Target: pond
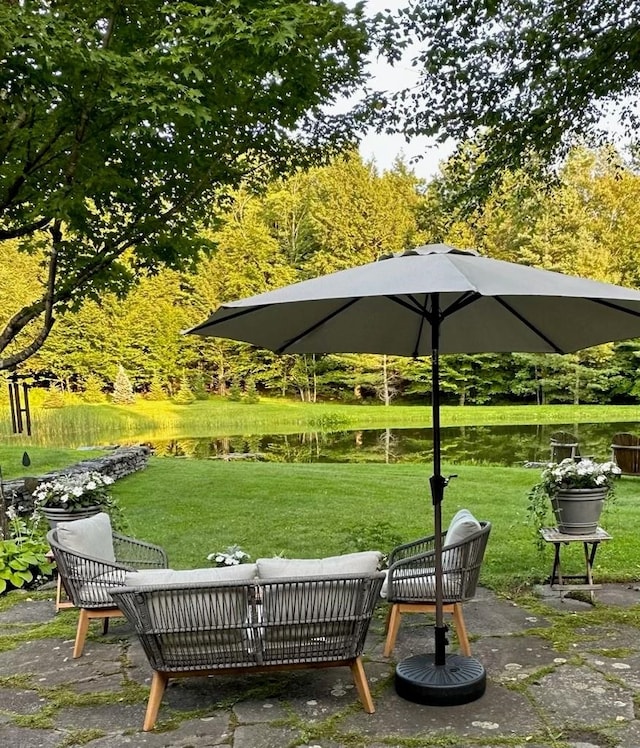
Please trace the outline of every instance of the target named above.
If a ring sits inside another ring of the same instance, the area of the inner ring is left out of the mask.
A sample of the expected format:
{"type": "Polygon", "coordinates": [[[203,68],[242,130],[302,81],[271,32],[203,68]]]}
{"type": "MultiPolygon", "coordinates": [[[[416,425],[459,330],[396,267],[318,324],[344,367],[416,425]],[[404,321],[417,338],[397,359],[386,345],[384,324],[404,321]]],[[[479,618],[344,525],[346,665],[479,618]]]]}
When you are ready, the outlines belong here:
{"type": "MultiPolygon", "coordinates": [[[[153,441],[152,445],[160,456],[190,457],[218,459],[258,459],[287,462],[351,463],[358,462],[423,462],[432,460],[432,429],[395,429],[364,430],[268,435],[241,435],[222,437],[189,438],[153,441]]],[[[442,459],[450,463],[489,464],[507,466],[521,465],[528,462],[546,462],[550,457],[550,434],[556,431],[568,431],[578,436],[581,454],[601,460],[610,460],[611,440],[614,434],[625,431],[638,432],[640,423],[627,422],[623,423],[476,426],[446,427],[442,429],[442,459]]]]}

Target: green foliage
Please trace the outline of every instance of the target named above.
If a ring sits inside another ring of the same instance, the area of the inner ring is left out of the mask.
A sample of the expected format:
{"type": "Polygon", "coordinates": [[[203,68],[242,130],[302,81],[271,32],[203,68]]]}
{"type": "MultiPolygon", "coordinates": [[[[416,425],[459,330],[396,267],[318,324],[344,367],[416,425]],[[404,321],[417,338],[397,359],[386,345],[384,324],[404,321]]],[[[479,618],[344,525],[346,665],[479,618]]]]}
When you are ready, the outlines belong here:
{"type": "Polygon", "coordinates": [[[84,391],[82,396],[84,401],[88,403],[98,403],[106,401],[106,396],[103,390],[104,383],[100,377],[94,374],[89,374],[84,381],[84,391]]]}
{"type": "Polygon", "coordinates": [[[52,383],[49,388],[48,393],[42,404],[42,408],[51,409],[63,408],[65,404],[64,394],[61,385],[58,383],[52,383]]]}
{"type": "Polygon", "coordinates": [[[246,381],[245,389],[244,402],[248,404],[254,404],[258,403],[260,399],[258,393],[255,381],[252,377],[246,381]]]}
{"type": "Polygon", "coordinates": [[[196,401],[195,396],[190,387],[189,382],[186,376],[182,376],[178,393],[173,397],[173,402],[179,405],[189,405],[196,401]]]}
{"type": "Polygon", "coordinates": [[[113,394],[112,392],[111,400],[114,404],[121,405],[129,405],[135,403],[135,397],[132,384],[122,365],[119,365],[118,370],[114,384],[113,394]]]}
{"type": "Polygon", "coordinates": [[[17,589],[27,586],[39,577],[50,574],[52,570],[52,563],[45,558],[48,548],[46,542],[29,539],[23,540],[0,540],[0,594],[12,589],[17,589]]]}
{"type": "Polygon", "coordinates": [[[11,589],[18,589],[29,585],[35,580],[52,572],[52,564],[46,557],[49,547],[43,537],[37,519],[26,519],[18,515],[14,507],[7,509],[7,515],[9,519],[8,536],[0,540],[0,595],[11,589]]]}
{"type": "Polygon", "coordinates": [[[234,381],[229,388],[228,395],[228,400],[232,402],[241,402],[243,398],[242,391],[239,384],[234,381]]]}
{"type": "Polygon", "coordinates": [[[204,376],[199,371],[189,379],[189,383],[196,400],[206,400],[210,397],[206,387],[204,376]]]}
{"type": "Polygon", "coordinates": [[[11,326],[0,331],[0,369],[22,362],[41,344],[56,317],[88,297],[101,300],[108,290],[122,296],[135,280],[162,265],[172,268],[191,266],[204,243],[196,235],[207,209],[217,205],[245,177],[254,182],[321,160],[328,151],[342,149],[364,125],[361,104],[346,112],[332,110],[331,103],[349,95],[362,82],[369,43],[362,8],[335,2],[308,3],[301,0],[265,0],[259,5],[238,3],[231,14],[226,4],[145,1],[123,9],[117,4],[99,8],[79,3],[0,3],[4,63],[0,74],[1,112],[7,135],[0,143],[0,195],[0,240],[18,238],[21,250],[32,252],[42,267],[32,276],[37,288],[18,306],[11,326]],[[5,352],[14,340],[18,347],[5,352]]]}
{"type": "Polygon", "coordinates": [[[157,373],[154,373],[148,393],[146,395],[146,399],[149,400],[158,402],[159,401],[167,400],[167,394],[157,373]]]}
{"type": "Polygon", "coordinates": [[[622,13],[615,0],[581,0],[569,4],[562,0],[509,0],[499,3],[460,3],[453,7],[445,0],[417,0],[394,18],[386,18],[384,47],[390,60],[400,60],[403,47],[412,43],[412,59],[420,73],[419,81],[400,93],[392,115],[406,136],[429,135],[465,141],[474,132],[484,157],[470,177],[476,194],[487,195],[492,182],[506,169],[518,167],[536,151],[548,163],[579,138],[600,135],[602,113],[615,103],[621,115],[612,119],[629,133],[636,133],[638,112],[628,102],[638,96],[640,64],[636,52],[638,1],[632,0],[622,13]]]}

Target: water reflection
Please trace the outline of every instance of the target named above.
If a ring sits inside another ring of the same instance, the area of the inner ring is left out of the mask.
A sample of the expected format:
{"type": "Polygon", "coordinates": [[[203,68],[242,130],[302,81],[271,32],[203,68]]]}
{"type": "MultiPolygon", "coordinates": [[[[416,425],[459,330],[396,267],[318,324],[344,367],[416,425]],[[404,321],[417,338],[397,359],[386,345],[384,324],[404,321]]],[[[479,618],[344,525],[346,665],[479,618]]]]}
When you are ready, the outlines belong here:
{"type": "MultiPolygon", "coordinates": [[[[358,462],[421,462],[432,460],[432,429],[377,429],[367,430],[269,435],[243,435],[220,437],[159,440],[153,443],[157,454],[166,456],[220,459],[258,459],[287,462],[353,463],[358,462]]],[[[613,435],[621,431],[639,431],[640,423],[628,423],[485,426],[470,426],[442,428],[442,458],[452,463],[491,464],[509,466],[532,462],[546,462],[550,456],[550,434],[559,430],[570,431],[578,436],[581,453],[602,460],[610,459],[610,446],[613,435]]]]}

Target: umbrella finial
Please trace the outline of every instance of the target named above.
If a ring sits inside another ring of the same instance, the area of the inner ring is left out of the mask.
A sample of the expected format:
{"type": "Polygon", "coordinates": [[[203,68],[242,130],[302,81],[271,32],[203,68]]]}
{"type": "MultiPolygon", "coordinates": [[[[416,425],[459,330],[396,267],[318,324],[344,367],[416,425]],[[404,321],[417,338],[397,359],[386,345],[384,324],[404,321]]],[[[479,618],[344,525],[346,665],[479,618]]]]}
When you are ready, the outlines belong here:
{"type": "Polygon", "coordinates": [[[392,253],[380,256],[379,260],[390,259],[390,258],[408,256],[436,254],[451,254],[464,255],[479,256],[478,252],[474,250],[463,250],[450,245],[449,244],[433,244],[423,245],[397,253],[392,253]]]}

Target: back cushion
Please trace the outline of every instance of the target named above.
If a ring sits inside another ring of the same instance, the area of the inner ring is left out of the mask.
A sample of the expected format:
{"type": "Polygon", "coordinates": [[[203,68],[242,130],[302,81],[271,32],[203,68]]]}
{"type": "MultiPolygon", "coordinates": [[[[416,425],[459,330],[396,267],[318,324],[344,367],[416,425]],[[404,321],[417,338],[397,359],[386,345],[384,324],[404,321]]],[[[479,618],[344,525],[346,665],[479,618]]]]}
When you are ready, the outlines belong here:
{"type": "Polygon", "coordinates": [[[258,578],[263,579],[274,579],[292,577],[322,576],[344,574],[363,574],[375,572],[382,557],[382,553],[375,551],[361,552],[317,559],[300,559],[262,558],[257,560],[258,578]]]}
{"type": "Polygon", "coordinates": [[[442,560],[444,569],[450,568],[458,565],[456,558],[457,554],[453,552],[447,553],[446,548],[455,544],[465,541],[473,534],[481,530],[481,526],[479,522],[468,509],[461,509],[456,513],[452,519],[446,534],[443,546],[443,553],[442,560]]]}
{"type": "Polygon", "coordinates": [[[107,513],[101,512],[91,517],[70,522],[62,522],[57,524],[57,539],[62,546],[74,552],[84,556],[89,556],[110,563],[115,563],[115,557],[110,519],[107,513]]]}
{"type": "Polygon", "coordinates": [[[241,564],[232,566],[219,568],[211,567],[187,570],[158,569],[144,570],[126,573],[126,586],[171,585],[185,583],[196,583],[222,581],[246,581],[254,579],[257,573],[256,564],[241,564]]]}
{"type": "MultiPolygon", "coordinates": [[[[245,584],[241,586],[211,586],[217,582],[234,582],[245,583],[254,579],[256,574],[256,564],[242,564],[223,568],[205,568],[189,570],[146,570],[126,573],[126,587],[137,587],[154,586],[156,590],[147,594],[148,620],[151,627],[163,631],[170,630],[187,632],[183,636],[191,636],[188,632],[220,629],[218,641],[241,641],[246,635],[244,628],[249,617],[249,587],[245,584]],[[203,585],[200,589],[196,585],[203,585]]],[[[177,645],[181,635],[176,634],[173,644],[177,645]]]]}

